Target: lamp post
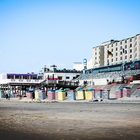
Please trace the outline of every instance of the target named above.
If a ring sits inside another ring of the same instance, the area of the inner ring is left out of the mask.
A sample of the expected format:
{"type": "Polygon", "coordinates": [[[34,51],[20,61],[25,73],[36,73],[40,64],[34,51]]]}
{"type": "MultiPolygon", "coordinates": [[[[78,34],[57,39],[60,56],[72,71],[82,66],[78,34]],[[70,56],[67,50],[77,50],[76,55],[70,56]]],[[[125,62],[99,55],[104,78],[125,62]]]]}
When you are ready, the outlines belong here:
{"type": "Polygon", "coordinates": [[[126,51],[123,47],[122,56],[122,81],[124,84],[125,77],[124,79],[125,75],[125,66],[124,68],[125,64],[125,60],[124,55],[126,51]]]}
{"type": "Polygon", "coordinates": [[[124,56],[125,52],[125,49],[123,47],[122,56],[123,60],[122,61],[122,67],[123,77],[124,75],[124,70],[125,60],[124,56]]]}
{"type": "Polygon", "coordinates": [[[122,62],[122,73],[124,76],[124,62],[122,62]]]}

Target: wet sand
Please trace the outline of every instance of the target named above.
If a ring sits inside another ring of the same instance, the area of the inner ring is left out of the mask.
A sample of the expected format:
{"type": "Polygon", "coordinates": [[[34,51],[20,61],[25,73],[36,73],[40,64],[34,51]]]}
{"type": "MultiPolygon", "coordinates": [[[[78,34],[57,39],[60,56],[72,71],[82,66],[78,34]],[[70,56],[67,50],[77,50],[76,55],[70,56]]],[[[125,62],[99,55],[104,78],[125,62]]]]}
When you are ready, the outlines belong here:
{"type": "Polygon", "coordinates": [[[11,139],[18,140],[26,140],[30,139],[39,140],[37,139],[44,140],[61,140],[89,140],[87,139],[96,140],[139,140],[140,138],[140,103],[115,103],[117,104],[111,103],[79,103],[81,102],[73,103],[27,103],[15,101],[0,101],[0,139],[7,140],[11,139]]]}

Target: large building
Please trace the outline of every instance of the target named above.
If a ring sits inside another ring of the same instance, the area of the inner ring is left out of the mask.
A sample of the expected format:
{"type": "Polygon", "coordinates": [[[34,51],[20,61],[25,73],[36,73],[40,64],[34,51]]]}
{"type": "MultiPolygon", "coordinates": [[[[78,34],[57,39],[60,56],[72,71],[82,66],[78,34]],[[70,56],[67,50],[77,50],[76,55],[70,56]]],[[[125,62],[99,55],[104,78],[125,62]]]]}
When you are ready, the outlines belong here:
{"type": "Polygon", "coordinates": [[[129,62],[137,60],[140,60],[140,34],[138,34],[132,37],[121,40],[112,40],[105,42],[100,45],[96,47],[93,47],[92,54],[92,56],[88,63],[88,67],[87,68],[89,69],[98,67],[103,66],[118,64],[122,63],[129,62]]]}
{"type": "Polygon", "coordinates": [[[126,82],[127,81],[132,82],[132,78],[134,80],[136,79],[132,77],[138,77],[136,76],[140,74],[140,34],[138,34],[132,37],[120,40],[113,40],[107,41],[95,47],[94,48],[93,46],[91,59],[87,62],[87,69],[85,70],[83,70],[83,74],[77,79],[79,79],[81,84],[82,84],[86,81],[91,85],[104,85],[108,83],[108,82],[112,82],[125,81],[121,79],[125,79],[126,82]]]}

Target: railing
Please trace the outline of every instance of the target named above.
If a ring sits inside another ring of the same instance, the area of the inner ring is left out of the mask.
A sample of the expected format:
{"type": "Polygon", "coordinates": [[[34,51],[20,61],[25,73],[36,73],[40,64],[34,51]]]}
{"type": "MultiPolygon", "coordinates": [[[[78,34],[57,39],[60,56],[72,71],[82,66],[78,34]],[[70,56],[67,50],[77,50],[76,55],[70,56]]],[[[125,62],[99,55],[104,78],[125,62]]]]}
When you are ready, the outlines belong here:
{"type": "Polygon", "coordinates": [[[78,83],[76,82],[66,81],[52,80],[47,80],[43,82],[46,84],[54,84],[63,85],[74,86],[78,86],[78,83]]]}
{"type": "Polygon", "coordinates": [[[65,85],[74,86],[78,86],[78,82],[65,81],[59,81],[58,84],[61,85],[65,85]]]}
{"type": "Polygon", "coordinates": [[[4,79],[6,80],[2,80],[1,82],[6,83],[39,83],[43,80],[33,79],[4,79]]]}
{"type": "Polygon", "coordinates": [[[46,84],[54,84],[58,83],[58,80],[46,80],[46,84]]]}

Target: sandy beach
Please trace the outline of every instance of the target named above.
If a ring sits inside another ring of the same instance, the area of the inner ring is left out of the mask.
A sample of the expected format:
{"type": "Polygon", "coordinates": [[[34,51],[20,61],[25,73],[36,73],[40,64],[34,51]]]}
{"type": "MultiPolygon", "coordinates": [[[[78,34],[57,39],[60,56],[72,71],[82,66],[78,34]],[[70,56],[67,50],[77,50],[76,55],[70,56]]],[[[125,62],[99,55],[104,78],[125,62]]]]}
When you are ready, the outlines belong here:
{"type": "Polygon", "coordinates": [[[52,140],[83,140],[91,139],[92,140],[123,140],[140,140],[140,103],[104,103],[82,102],[75,102],[53,103],[28,103],[17,101],[10,101],[2,100],[0,103],[0,136],[3,140],[7,140],[11,139],[18,140],[32,139],[36,140],[40,139],[45,140],[51,139],[52,140]]]}

